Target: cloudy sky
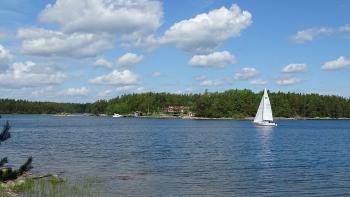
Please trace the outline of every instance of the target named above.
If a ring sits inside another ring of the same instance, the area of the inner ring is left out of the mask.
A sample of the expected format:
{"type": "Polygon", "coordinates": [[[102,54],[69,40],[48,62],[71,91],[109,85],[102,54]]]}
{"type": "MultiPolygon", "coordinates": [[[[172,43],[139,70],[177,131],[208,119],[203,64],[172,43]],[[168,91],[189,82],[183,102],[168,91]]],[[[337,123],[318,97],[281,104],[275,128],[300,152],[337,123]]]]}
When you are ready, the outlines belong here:
{"type": "Polygon", "coordinates": [[[252,0],[229,1],[225,0],[178,0],[174,1],[136,0],[0,0],[0,97],[44,101],[91,102],[100,99],[108,99],[125,93],[153,91],[158,92],[187,93],[208,91],[221,91],[234,88],[247,88],[258,92],[265,87],[273,91],[292,91],[308,93],[333,94],[350,97],[350,0],[308,0],[283,1],[267,0],[262,1],[252,0]]]}

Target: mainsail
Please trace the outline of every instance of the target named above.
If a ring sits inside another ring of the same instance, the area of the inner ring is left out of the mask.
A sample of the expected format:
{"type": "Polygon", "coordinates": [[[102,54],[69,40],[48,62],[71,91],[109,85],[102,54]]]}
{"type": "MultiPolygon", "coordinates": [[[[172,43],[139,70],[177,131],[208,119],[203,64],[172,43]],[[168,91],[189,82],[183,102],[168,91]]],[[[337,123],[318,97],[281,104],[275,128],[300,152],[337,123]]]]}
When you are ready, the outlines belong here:
{"type": "Polygon", "coordinates": [[[266,88],[264,90],[264,94],[260,103],[259,108],[256,114],[254,121],[255,123],[259,122],[268,121],[273,121],[273,117],[272,112],[270,101],[268,96],[266,88]]]}

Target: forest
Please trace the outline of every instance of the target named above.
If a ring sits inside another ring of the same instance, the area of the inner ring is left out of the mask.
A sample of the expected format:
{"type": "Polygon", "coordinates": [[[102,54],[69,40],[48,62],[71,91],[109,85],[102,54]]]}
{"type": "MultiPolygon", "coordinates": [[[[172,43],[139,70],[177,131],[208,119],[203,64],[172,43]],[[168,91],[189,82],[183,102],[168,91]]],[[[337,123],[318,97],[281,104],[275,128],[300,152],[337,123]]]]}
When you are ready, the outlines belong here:
{"type": "MultiPolygon", "coordinates": [[[[108,100],[99,100],[93,103],[80,104],[76,103],[33,102],[24,100],[0,99],[0,114],[10,114],[14,113],[21,114],[46,114],[69,113],[78,113],[105,114],[110,115],[114,113],[125,114],[131,114],[136,111],[140,111],[146,114],[153,114],[162,113],[169,105],[185,106],[198,117],[219,118],[223,117],[230,118],[242,118],[255,116],[263,92],[255,93],[247,89],[240,90],[236,89],[220,92],[206,92],[199,94],[182,94],[160,93],[152,93],[152,92],[136,94],[127,94],[108,100]]],[[[274,117],[287,117],[314,118],[319,117],[342,118],[350,118],[350,99],[338,96],[311,94],[275,92],[270,92],[269,94],[273,111],[274,117]]]]}

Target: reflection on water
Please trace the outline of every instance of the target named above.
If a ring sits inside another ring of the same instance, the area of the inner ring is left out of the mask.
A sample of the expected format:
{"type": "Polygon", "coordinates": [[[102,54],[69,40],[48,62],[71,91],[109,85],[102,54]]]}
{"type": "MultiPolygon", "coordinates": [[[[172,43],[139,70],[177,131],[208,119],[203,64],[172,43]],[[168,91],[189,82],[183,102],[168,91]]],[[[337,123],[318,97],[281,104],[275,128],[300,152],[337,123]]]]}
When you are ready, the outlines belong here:
{"type": "Polygon", "coordinates": [[[94,176],[103,186],[104,196],[275,196],[333,195],[350,196],[350,159],[349,155],[350,145],[350,121],[280,121],[278,127],[255,127],[250,121],[188,120],[171,120],[95,117],[16,116],[3,116],[3,120],[11,120],[13,138],[0,145],[0,157],[8,154],[11,164],[20,165],[31,154],[34,158],[34,172],[44,173],[51,172],[56,173],[63,172],[64,176],[72,177],[81,176],[94,176]]]}
{"type": "Polygon", "coordinates": [[[258,133],[261,146],[259,154],[260,161],[270,164],[273,162],[273,155],[271,150],[271,146],[274,129],[274,127],[270,127],[264,126],[266,127],[256,127],[256,129],[258,133]]]}
{"type": "Polygon", "coordinates": [[[259,172],[260,174],[260,179],[264,179],[268,180],[272,175],[271,169],[273,169],[274,163],[274,157],[272,149],[272,143],[273,137],[274,127],[256,127],[257,132],[258,134],[258,138],[260,142],[260,146],[259,150],[257,154],[257,161],[260,164],[261,168],[259,172]]]}

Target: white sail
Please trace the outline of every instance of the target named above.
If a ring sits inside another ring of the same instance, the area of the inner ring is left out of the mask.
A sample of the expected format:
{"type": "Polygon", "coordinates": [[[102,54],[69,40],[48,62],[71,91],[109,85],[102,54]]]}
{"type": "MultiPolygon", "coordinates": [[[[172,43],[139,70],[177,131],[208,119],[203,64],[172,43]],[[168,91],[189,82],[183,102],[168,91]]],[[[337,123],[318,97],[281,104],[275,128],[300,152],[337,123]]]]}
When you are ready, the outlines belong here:
{"type": "Polygon", "coordinates": [[[254,121],[255,123],[260,122],[264,121],[263,120],[263,113],[264,103],[264,99],[262,99],[259,106],[258,110],[254,119],[254,121]]]}
{"type": "Polygon", "coordinates": [[[265,87],[263,99],[264,101],[263,113],[262,117],[263,115],[263,120],[266,121],[273,121],[273,117],[272,112],[270,101],[268,96],[266,88],[265,87]]]}
{"type": "Polygon", "coordinates": [[[264,93],[259,106],[258,110],[254,119],[254,123],[265,126],[277,126],[277,124],[273,123],[273,117],[272,113],[271,104],[266,89],[264,89],[264,93]]]}

